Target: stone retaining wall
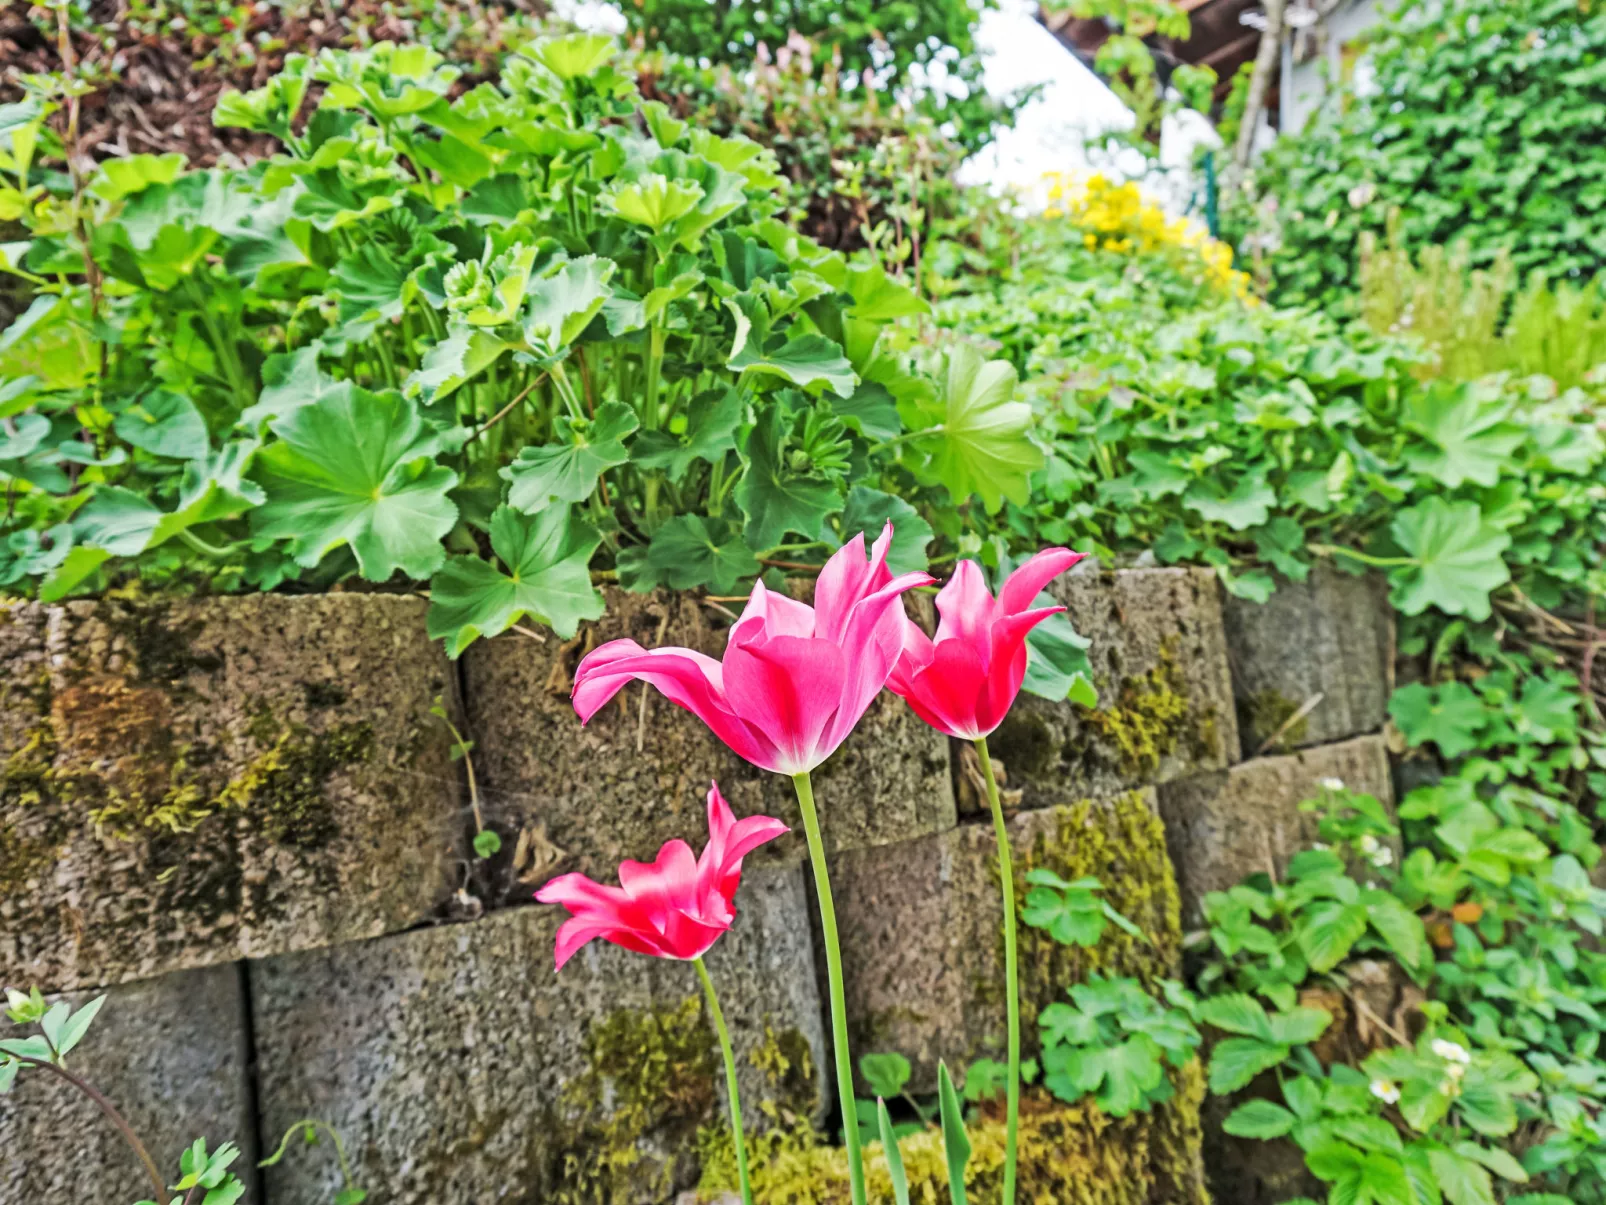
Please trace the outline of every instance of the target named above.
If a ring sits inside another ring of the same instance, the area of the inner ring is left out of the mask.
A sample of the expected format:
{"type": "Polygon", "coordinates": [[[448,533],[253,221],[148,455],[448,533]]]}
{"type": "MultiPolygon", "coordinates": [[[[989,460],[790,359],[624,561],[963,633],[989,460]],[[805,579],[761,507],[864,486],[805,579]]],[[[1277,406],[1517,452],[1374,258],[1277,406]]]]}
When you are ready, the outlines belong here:
{"type": "MultiPolygon", "coordinates": [[[[11,606],[0,621],[0,982],[111,999],[74,1065],[106,1086],[148,1130],[170,1167],[186,1135],[269,1150],[291,1121],[313,1115],[336,1124],[371,1201],[474,1205],[484,1202],[666,1202],[695,1182],[724,1114],[716,1052],[691,969],[596,946],[552,974],[553,911],[526,905],[538,884],[567,869],[606,875],[621,857],[649,858],[672,835],[701,842],[706,785],[715,776],[738,813],[794,814],[787,782],[736,762],[689,716],[633,686],[582,731],[566,701],[574,664],[589,646],[623,635],[721,652],[729,614],[691,596],[611,594],[609,615],[568,643],[515,632],[475,645],[454,668],[424,634],[422,600],[387,594],[11,606]],[[429,710],[438,697],[471,740],[486,822],[503,836],[502,853],[486,864],[467,854],[473,825],[449,732],[429,710]]],[[[1319,574],[1260,609],[1227,599],[1203,570],[1074,573],[1054,587],[1092,643],[1099,707],[1025,699],[991,743],[1007,788],[1020,875],[1034,865],[1103,879],[1112,902],[1156,936],[1152,946],[1115,934],[1093,956],[1026,934],[1026,1019],[1088,972],[1175,976],[1200,895],[1286,857],[1302,834],[1297,804],[1326,776],[1390,798],[1381,727],[1392,641],[1388,611],[1368,581],[1319,574]]],[[[816,780],[838,895],[856,1053],[899,1050],[915,1062],[915,1091],[929,1090],[937,1063],[1000,1055],[1003,1024],[996,871],[969,750],[933,734],[888,694],[816,780]]],[[[828,1121],[831,1091],[814,916],[799,838],[752,858],[734,930],[709,957],[740,1054],[749,1121],[788,1137],[828,1121]]],[[[91,1108],[26,1079],[0,1106],[0,1198],[132,1200],[142,1185],[91,1108]]],[[[1202,1204],[1197,1091],[1185,1090],[1149,1120],[1087,1135],[1091,1163],[1202,1204]]],[[[339,1174],[327,1146],[299,1150],[252,1182],[248,1200],[291,1205],[329,1201],[339,1174]]]]}

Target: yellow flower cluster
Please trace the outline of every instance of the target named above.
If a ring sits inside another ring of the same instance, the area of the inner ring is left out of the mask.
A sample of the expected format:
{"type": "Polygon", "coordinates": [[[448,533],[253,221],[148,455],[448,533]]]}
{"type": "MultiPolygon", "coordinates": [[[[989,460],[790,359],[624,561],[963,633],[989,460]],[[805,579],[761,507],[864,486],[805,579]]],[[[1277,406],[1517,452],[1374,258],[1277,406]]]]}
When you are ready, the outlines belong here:
{"type": "Polygon", "coordinates": [[[1048,199],[1045,217],[1067,219],[1083,232],[1083,243],[1088,249],[1135,255],[1159,254],[1171,256],[1188,275],[1197,274],[1213,288],[1250,300],[1250,278],[1246,273],[1232,269],[1233,249],[1212,237],[1196,223],[1183,218],[1170,218],[1160,206],[1146,199],[1135,182],[1114,183],[1102,174],[1078,177],[1062,173],[1047,173],[1048,199]]]}

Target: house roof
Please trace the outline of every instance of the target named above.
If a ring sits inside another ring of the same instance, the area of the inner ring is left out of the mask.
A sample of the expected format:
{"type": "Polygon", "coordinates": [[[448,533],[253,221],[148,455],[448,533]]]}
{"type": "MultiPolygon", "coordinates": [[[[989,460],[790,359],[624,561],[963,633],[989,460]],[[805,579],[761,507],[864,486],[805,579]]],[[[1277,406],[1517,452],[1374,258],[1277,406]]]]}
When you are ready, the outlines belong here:
{"type": "MultiPolygon", "coordinates": [[[[1168,75],[1170,67],[1180,63],[1211,67],[1219,78],[1214,98],[1218,106],[1225,100],[1237,70],[1256,56],[1260,38],[1258,30],[1241,22],[1242,14],[1261,11],[1258,0],[1172,0],[1173,4],[1188,14],[1191,25],[1191,36],[1184,41],[1152,35],[1144,40],[1155,53],[1163,75],[1168,75]]],[[[1076,18],[1067,11],[1040,16],[1045,26],[1091,69],[1099,46],[1111,35],[1111,28],[1103,18],[1076,18]]],[[[1274,120],[1279,110],[1278,75],[1272,75],[1266,109],[1274,120]]]]}

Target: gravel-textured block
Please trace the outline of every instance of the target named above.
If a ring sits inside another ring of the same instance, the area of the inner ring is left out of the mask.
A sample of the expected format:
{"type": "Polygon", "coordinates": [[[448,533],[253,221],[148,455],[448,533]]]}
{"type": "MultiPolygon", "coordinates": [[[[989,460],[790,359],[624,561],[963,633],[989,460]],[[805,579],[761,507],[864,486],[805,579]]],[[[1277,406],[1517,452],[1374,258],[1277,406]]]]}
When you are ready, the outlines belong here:
{"type": "MultiPolygon", "coordinates": [[[[309,1112],[328,1119],[341,1132],[369,1198],[395,1205],[480,1205],[500,1201],[662,1203],[695,1181],[697,1130],[724,1122],[721,1062],[693,967],[592,943],[558,975],[552,970],[553,940],[562,911],[532,906],[491,913],[479,920],[255,963],[250,968],[264,1133],[272,1133],[309,1112]]],[[[801,866],[749,870],[737,902],[738,920],[706,958],[738,1051],[748,1124],[821,1115],[825,1048],[801,866]]],[[[268,1197],[276,1205],[323,1205],[338,1185],[335,1169],[303,1161],[267,1171],[268,1197]]]]}
{"type": "MultiPolygon", "coordinates": [[[[83,1041],[68,1057],[69,1068],[107,1096],[150,1150],[169,1185],[179,1178],[179,1155],[198,1137],[206,1138],[209,1151],[232,1141],[244,1151],[232,1169],[249,1184],[253,1181],[256,1145],[247,1074],[248,1058],[241,970],[237,965],[182,972],[114,987],[83,1041]]],[[[152,1187],[130,1147],[93,1102],[46,1070],[23,1070],[13,1091],[0,1097],[0,1200],[10,1203],[119,1203],[152,1197],[152,1187]]],[[[85,991],[60,997],[78,1008],[100,993],[85,991]]],[[[6,1035],[37,1030],[0,1022],[6,1035]]]]}
{"type": "Polygon", "coordinates": [[[450,666],[424,630],[424,601],[388,595],[335,594],[304,597],[266,595],[145,604],[105,601],[17,607],[0,614],[0,651],[6,653],[0,713],[0,981],[63,989],[372,936],[418,924],[451,895],[468,828],[449,733],[429,711],[436,695],[452,695],[450,666]]]}
{"type": "Polygon", "coordinates": [[[1052,583],[1049,592],[1065,605],[1078,632],[1092,641],[1089,651],[1100,699],[1092,711],[1070,702],[1054,703],[1024,694],[989,742],[992,754],[1005,767],[1008,788],[1021,791],[1021,806],[1035,808],[1147,785],[1235,762],[1239,749],[1216,580],[1208,570],[1142,569],[1109,573],[1075,572],[1052,583]]]}
{"type": "MultiPolygon", "coordinates": [[[[916,1091],[934,1090],[938,1059],[959,1070],[978,1057],[1003,1058],[1005,1023],[1001,901],[992,826],[976,824],[899,845],[850,851],[833,862],[833,886],[842,937],[851,1039],[855,1056],[892,1050],[911,1059],[916,1091]]],[[[1110,902],[1155,939],[1152,946],[1112,930],[1095,952],[1065,947],[1023,924],[1021,960],[1024,1031],[1030,1047],[1038,1011],[1091,971],[1136,975],[1150,982],[1177,972],[1181,956],[1176,892],[1151,789],[1020,814],[1008,825],[1017,877],[1017,900],[1024,902],[1026,871],[1041,866],[1072,880],[1089,874],[1102,879],[1110,902]]]]}
{"type": "Polygon", "coordinates": [[[1386,585],[1379,575],[1353,576],[1319,564],[1301,584],[1278,578],[1276,591],[1264,605],[1227,596],[1223,608],[1243,756],[1255,757],[1269,741],[1268,753],[1327,743],[1380,730],[1385,719],[1393,641],[1392,614],[1386,600],[1386,585]],[[1305,715],[1298,713],[1319,698],[1305,715]]]}
{"type": "MultiPolygon", "coordinates": [[[[743,763],[714,738],[702,722],[642,684],[631,684],[582,730],[571,704],[572,674],[584,652],[610,640],[631,636],[645,647],[684,646],[719,658],[725,646],[729,615],[690,594],[639,595],[609,589],[607,614],[565,645],[549,634],[543,644],[517,632],[477,643],[464,655],[464,693],[476,746],[475,764],[485,791],[488,823],[502,832],[504,853],[491,865],[487,894],[494,900],[525,900],[546,879],[571,868],[606,875],[623,858],[650,860],[664,841],[678,836],[700,846],[709,781],[715,778],[738,816],[766,813],[800,825],[790,780],[743,763]]],[[[951,827],[956,820],[946,741],[885,692],[843,746],[813,777],[826,840],[835,849],[888,843],[951,827]]],[[[805,853],[801,831],[756,853],[757,862],[796,861],[805,853]]]]}
{"type": "Polygon", "coordinates": [[[1382,736],[1369,736],[1280,756],[1248,760],[1225,771],[1164,784],[1158,792],[1187,925],[1199,923],[1201,901],[1206,893],[1228,889],[1254,873],[1273,871],[1281,877],[1290,858],[1316,838],[1314,815],[1300,811],[1300,804],[1318,796],[1322,779],[1336,779],[1355,792],[1372,795],[1388,806],[1393,800],[1388,753],[1382,736]]]}

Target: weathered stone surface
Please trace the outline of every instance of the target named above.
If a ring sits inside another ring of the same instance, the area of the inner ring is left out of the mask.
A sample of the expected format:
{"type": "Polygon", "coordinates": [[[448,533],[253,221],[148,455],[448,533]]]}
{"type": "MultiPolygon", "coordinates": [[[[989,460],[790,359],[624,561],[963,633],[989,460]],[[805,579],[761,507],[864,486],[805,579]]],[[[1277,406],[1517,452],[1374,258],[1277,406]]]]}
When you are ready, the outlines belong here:
{"type": "MultiPolygon", "coordinates": [[[[562,912],[532,907],[496,911],[476,921],[253,963],[251,977],[264,1133],[272,1133],[309,1113],[328,1119],[340,1130],[369,1198],[399,1205],[477,1205],[497,1201],[657,1203],[696,1180],[696,1132],[723,1120],[720,1060],[693,967],[593,943],[556,976],[552,969],[553,940],[562,912]]],[[[738,902],[738,920],[706,958],[737,1048],[748,1123],[763,1124],[767,1107],[781,1117],[818,1116],[823,1104],[824,1043],[801,867],[749,869],[738,902]]],[[[277,1205],[322,1205],[339,1184],[335,1168],[303,1162],[267,1171],[268,1197],[277,1205]]]]}
{"type": "Polygon", "coordinates": [[[449,732],[429,711],[436,695],[452,695],[450,666],[424,630],[424,601],[400,596],[338,594],[303,597],[265,595],[144,604],[107,601],[9,609],[0,620],[5,666],[0,725],[0,981],[63,989],[375,935],[419,923],[452,893],[467,826],[449,732]]]}
{"type": "MultiPolygon", "coordinates": [[[[489,823],[502,832],[504,853],[491,867],[487,893],[495,900],[527,899],[537,885],[563,870],[608,873],[623,858],[650,859],[666,839],[695,837],[705,829],[705,796],[715,778],[738,816],[765,813],[799,826],[792,786],[786,778],[757,769],[735,757],[701,722],[647,687],[632,684],[582,730],[571,706],[572,673],[585,651],[613,639],[632,637],[647,648],[675,644],[719,657],[724,651],[729,616],[689,594],[638,595],[609,590],[607,614],[566,645],[549,636],[544,644],[516,632],[476,644],[464,655],[464,690],[489,823]]],[[[955,815],[945,739],[917,719],[899,699],[883,693],[842,748],[812,776],[827,843],[835,849],[880,844],[952,827],[955,815]]],[[[795,861],[805,854],[801,831],[758,852],[755,862],[795,861]]]]}
{"type": "Polygon", "coordinates": [[[1191,926],[1201,921],[1200,904],[1206,893],[1227,889],[1253,874],[1273,869],[1280,878],[1290,858],[1315,839],[1315,817],[1299,810],[1300,803],[1318,796],[1321,779],[1338,779],[1353,791],[1375,796],[1387,806],[1393,801],[1388,752],[1381,736],[1368,736],[1276,757],[1258,758],[1223,771],[1164,784],[1158,794],[1183,904],[1184,922],[1191,926]]]}
{"type": "Polygon", "coordinates": [[[1100,698],[1092,712],[1071,702],[1054,703],[1024,694],[990,741],[991,752],[1006,770],[1008,787],[1022,791],[1022,806],[1037,808],[1164,781],[1186,774],[1223,767],[1237,759],[1238,744],[1216,578],[1206,570],[1144,569],[1102,574],[1093,571],[1073,573],[1052,583],[1050,593],[1066,606],[1077,631],[1093,641],[1089,650],[1100,698]]]}
{"type": "Polygon", "coordinates": [[[1243,757],[1258,756],[1266,742],[1275,739],[1268,752],[1328,743],[1380,730],[1385,719],[1393,641],[1392,612],[1386,601],[1386,585],[1379,575],[1353,576],[1319,564],[1301,584],[1278,578],[1276,591],[1264,605],[1226,596],[1223,609],[1243,757]],[[1302,718],[1283,726],[1317,695],[1321,700],[1302,718]]]}
{"type": "MultiPolygon", "coordinates": [[[[833,861],[833,885],[842,938],[851,1042],[856,1056],[891,1050],[910,1058],[915,1091],[934,1090],[939,1058],[960,1069],[978,1057],[1003,1057],[1005,1028],[1000,892],[992,826],[976,824],[899,845],[849,851],[833,861]]],[[[1093,952],[1061,946],[1037,930],[1021,925],[1023,1030],[1030,1041],[1039,1011],[1092,971],[1138,976],[1149,983],[1179,971],[1181,938],[1175,889],[1151,789],[1020,814],[1009,823],[1019,902],[1024,900],[1026,871],[1041,866],[1072,880],[1089,874],[1101,878],[1111,903],[1155,939],[1152,946],[1113,930],[1093,952]]]]}
{"type": "MultiPolygon", "coordinates": [[[[207,1138],[209,1151],[231,1140],[244,1152],[233,1168],[249,1185],[254,1177],[255,1137],[250,1106],[242,976],[239,966],[222,966],[114,986],[84,1041],[68,1056],[71,1069],[101,1091],[125,1117],[152,1153],[169,1185],[178,1179],[180,1154],[197,1136],[207,1138]]],[[[11,1202],[125,1202],[152,1197],[152,1187],[131,1149],[93,1102],[48,1071],[23,1070],[13,1091],[0,1097],[0,1200],[11,1202]]],[[[85,991],[60,997],[79,1008],[100,992],[85,991]]]]}

